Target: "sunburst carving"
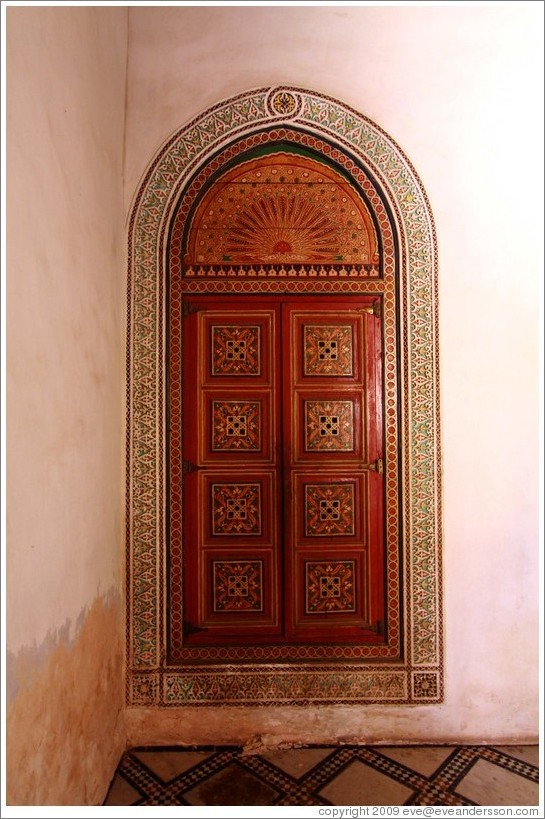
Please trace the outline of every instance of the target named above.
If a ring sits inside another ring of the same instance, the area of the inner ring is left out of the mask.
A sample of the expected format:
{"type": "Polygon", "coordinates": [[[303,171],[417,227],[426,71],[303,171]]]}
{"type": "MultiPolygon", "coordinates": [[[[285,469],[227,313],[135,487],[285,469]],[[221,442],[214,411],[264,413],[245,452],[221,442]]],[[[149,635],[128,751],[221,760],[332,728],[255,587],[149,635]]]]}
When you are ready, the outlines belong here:
{"type": "Polygon", "coordinates": [[[376,234],[367,207],[358,192],[338,173],[331,168],[307,157],[285,153],[276,153],[237,166],[215,182],[201,202],[194,216],[186,243],[185,265],[314,264],[377,264],[378,258],[376,234]]]}
{"type": "Polygon", "coordinates": [[[240,263],[258,261],[266,263],[283,262],[323,262],[335,257],[341,258],[340,247],[341,231],[328,215],[313,201],[309,201],[302,196],[287,193],[276,196],[264,196],[251,203],[249,207],[235,217],[233,229],[227,232],[225,245],[226,253],[240,263]]]}

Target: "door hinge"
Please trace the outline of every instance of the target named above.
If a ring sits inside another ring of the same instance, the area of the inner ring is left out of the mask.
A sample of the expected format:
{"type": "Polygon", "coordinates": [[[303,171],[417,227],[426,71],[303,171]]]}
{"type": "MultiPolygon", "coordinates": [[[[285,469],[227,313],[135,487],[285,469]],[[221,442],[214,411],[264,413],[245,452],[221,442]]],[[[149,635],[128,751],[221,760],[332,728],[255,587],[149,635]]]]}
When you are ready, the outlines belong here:
{"type": "Polygon", "coordinates": [[[184,633],[188,635],[203,632],[209,630],[206,628],[196,626],[186,621],[184,623],[184,633]]]}
{"type": "Polygon", "coordinates": [[[360,465],[360,469],[366,469],[374,471],[379,474],[383,474],[383,462],[382,458],[378,458],[377,460],[371,463],[365,463],[360,465]]]}
{"type": "Polygon", "coordinates": [[[362,308],[361,312],[365,312],[378,318],[382,317],[382,305],[381,300],[378,299],[372,303],[374,304],[362,308]]]}
{"type": "Polygon", "coordinates": [[[191,462],[187,460],[182,460],[182,474],[185,475],[189,474],[193,472],[198,471],[202,469],[202,467],[197,466],[191,462]]]}
{"type": "Polygon", "coordinates": [[[366,465],[368,469],[372,470],[378,473],[379,474],[383,474],[383,462],[382,458],[378,458],[375,462],[370,464],[366,465]]]}
{"type": "Polygon", "coordinates": [[[202,308],[198,305],[193,304],[187,301],[183,301],[182,309],[182,313],[184,317],[197,312],[202,308]]]}

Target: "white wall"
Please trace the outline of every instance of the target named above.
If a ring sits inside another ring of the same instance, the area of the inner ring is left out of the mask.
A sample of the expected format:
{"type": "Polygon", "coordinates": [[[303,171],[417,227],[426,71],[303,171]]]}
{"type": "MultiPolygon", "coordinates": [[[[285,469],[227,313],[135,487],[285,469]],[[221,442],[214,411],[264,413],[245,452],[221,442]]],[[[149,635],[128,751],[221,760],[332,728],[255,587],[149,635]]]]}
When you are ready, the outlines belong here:
{"type": "Polygon", "coordinates": [[[98,804],[102,799],[124,744],[122,659],[123,611],[121,594],[123,542],[123,354],[125,283],[122,171],[127,47],[127,8],[40,7],[7,8],[7,427],[8,431],[7,474],[8,801],[13,804],[98,804]]]}
{"type": "MultiPolygon", "coordinates": [[[[541,4],[520,2],[506,5],[399,7],[132,7],[130,17],[125,206],[127,212],[146,166],[169,135],[194,116],[223,98],[253,88],[288,83],[331,95],[371,118],[394,138],[413,162],[429,195],[437,226],[440,260],[440,321],[444,486],[446,701],[442,706],[346,709],[311,715],[298,709],[283,709],[280,720],[268,709],[240,712],[229,728],[227,713],[210,714],[206,722],[216,739],[267,731],[281,733],[286,722],[306,740],[346,735],[395,740],[500,741],[535,739],[537,734],[538,510],[538,307],[540,303],[542,200],[543,9],[541,4]]],[[[132,714],[132,740],[183,739],[176,716],[132,714]]]]}

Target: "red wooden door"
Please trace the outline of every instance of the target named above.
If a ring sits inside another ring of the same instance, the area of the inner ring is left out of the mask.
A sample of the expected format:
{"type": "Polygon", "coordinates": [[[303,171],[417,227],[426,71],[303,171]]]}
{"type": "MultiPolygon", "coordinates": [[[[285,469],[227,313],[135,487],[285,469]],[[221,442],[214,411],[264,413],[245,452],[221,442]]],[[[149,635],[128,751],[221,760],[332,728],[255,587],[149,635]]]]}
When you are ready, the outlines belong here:
{"type": "Polygon", "coordinates": [[[244,645],[271,642],[382,642],[384,614],[381,341],[380,321],[374,314],[371,298],[348,299],[227,297],[193,297],[187,300],[184,324],[183,442],[184,460],[184,554],[185,642],[189,645],[244,645]]]}

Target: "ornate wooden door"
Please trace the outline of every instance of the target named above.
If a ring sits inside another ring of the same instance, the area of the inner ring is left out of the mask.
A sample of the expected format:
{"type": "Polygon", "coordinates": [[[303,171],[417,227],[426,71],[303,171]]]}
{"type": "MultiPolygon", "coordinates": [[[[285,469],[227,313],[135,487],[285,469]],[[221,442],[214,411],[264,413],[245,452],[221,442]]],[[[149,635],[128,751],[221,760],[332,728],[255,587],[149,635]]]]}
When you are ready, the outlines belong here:
{"type": "Polygon", "coordinates": [[[227,297],[188,297],[184,321],[183,449],[184,453],[184,556],[185,642],[189,645],[247,645],[274,642],[381,642],[384,624],[381,325],[372,299],[227,297]]]}

